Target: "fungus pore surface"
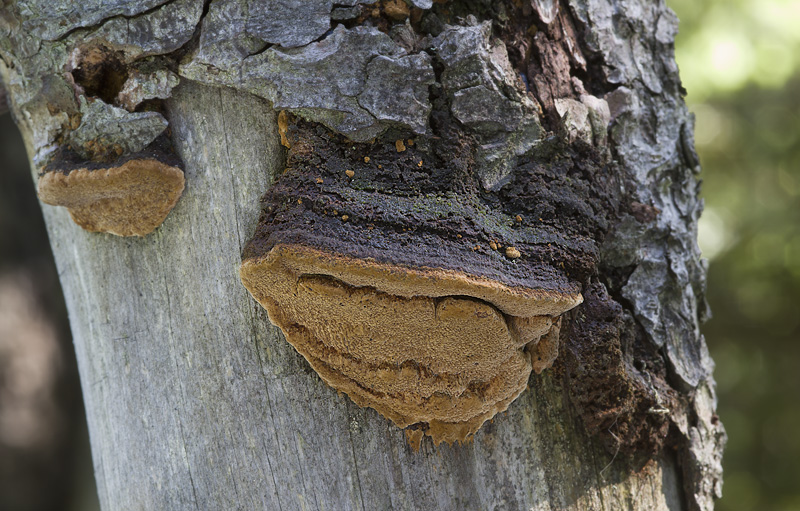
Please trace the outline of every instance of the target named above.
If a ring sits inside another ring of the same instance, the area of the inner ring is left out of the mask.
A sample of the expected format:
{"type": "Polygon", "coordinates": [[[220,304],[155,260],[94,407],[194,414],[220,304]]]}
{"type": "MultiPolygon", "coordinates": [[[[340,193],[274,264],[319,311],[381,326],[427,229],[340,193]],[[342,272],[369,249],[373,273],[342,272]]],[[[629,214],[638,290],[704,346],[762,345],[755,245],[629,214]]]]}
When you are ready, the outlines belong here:
{"type": "Polygon", "coordinates": [[[526,388],[530,372],[550,367],[557,351],[559,315],[582,302],[581,294],[511,286],[454,270],[406,267],[342,255],[294,244],[278,244],[265,255],[244,258],[240,273],[243,283],[260,304],[267,309],[271,321],[282,329],[288,341],[303,355],[326,383],[345,393],[358,405],[372,407],[401,427],[416,425],[436,443],[462,441],[477,431],[484,422],[505,409],[526,388]]]}
{"type": "Polygon", "coordinates": [[[74,221],[84,229],[95,232],[100,231],[122,236],[144,236],[158,227],[176,204],[184,189],[184,172],[180,169],[152,158],[128,159],[120,165],[93,169],[85,167],[69,171],[49,170],[39,177],[38,194],[41,200],[47,204],[67,207],[74,221]]]}

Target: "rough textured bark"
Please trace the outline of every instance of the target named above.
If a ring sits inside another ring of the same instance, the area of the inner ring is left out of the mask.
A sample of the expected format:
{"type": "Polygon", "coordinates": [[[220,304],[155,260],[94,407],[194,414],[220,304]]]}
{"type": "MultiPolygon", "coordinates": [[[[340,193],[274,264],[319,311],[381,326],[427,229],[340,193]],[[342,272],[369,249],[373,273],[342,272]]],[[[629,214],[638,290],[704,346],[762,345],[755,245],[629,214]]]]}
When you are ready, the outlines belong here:
{"type": "Polygon", "coordinates": [[[81,231],[61,208],[44,208],[70,315],[86,404],[101,503],[105,509],[622,509],[711,509],[721,490],[720,456],[725,433],[716,416],[712,364],[699,328],[705,312],[703,267],[695,242],[699,203],[691,118],[683,103],[671,46],[678,21],[662,2],[645,0],[491,1],[274,2],[270,0],[89,1],[80,5],[42,0],[5,5],[0,22],[0,70],[16,120],[22,128],[36,177],[66,159],[86,160],[88,169],[131,158],[168,138],[185,174],[186,190],[160,228],[140,239],[81,231]],[[559,354],[552,368],[531,377],[526,391],[464,443],[410,446],[403,431],[370,408],[361,408],[325,384],[283,337],[239,281],[240,258],[280,242],[299,243],[388,264],[457,270],[512,286],[581,290],[584,303],[562,317],[559,354]]]}

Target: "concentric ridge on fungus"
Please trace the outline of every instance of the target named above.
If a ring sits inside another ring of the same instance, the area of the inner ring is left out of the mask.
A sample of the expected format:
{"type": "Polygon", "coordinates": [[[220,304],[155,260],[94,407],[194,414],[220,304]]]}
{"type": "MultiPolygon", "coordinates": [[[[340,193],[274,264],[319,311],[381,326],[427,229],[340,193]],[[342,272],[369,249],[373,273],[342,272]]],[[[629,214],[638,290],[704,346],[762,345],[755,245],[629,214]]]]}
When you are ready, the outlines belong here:
{"type": "Polygon", "coordinates": [[[291,243],[275,244],[266,254],[247,254],[240,269],[241,279],[254,298],[268,310],[270,321],[280,327],[287,339],[329,385],[347,394],[356,404],[373,408],[402,427],[418,424],[436,443],[462,441],[477,431],[484,422],[505,409],[525,389],[532,369],[538,372],[550,366],[557,353],[559,315],[581,303],[581,294],[512,286],[456,270],[409,267],[347,256],[291,243]]]}

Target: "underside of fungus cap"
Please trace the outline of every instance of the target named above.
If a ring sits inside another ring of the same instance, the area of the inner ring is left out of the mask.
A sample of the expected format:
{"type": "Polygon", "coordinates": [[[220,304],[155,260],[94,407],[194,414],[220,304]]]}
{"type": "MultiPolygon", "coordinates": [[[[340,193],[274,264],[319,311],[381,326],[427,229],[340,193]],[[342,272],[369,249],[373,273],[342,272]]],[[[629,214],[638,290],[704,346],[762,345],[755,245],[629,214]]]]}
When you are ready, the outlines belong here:
{"type": "Polygon", "coordinates": [[[38,180],[38,194],[41,200],[48,204],[66,207],[75,222],[88,231],[109,233],[122,236],[144,236],[160,225],[177,202],[184,189],[184,173],[178,166],[177,158],[165,152],[153,148],[110,163],[102,163],[81,161],[73,154],[63,150],[48,166],[38,180]]]}
{"type": "Polygon", "coordinates": [[[254,298],[267,309],[271,321],[282,329],[288,341],[303,355],[324,381],[351,397],[357,404],[372,407],[401,427],[417,424],[436,442],[462,441],[476,432],[485,421],[505,410],[526,387],[532,368],[532,351],[539,339],[551,329],[552,319],[582,302],[580,294],[543,289],[515,287],[453,269],[410,267],[351,257],[300,245],[276,245],[265,256],[245,258],[240,269],[241,279],[254,298]]]}

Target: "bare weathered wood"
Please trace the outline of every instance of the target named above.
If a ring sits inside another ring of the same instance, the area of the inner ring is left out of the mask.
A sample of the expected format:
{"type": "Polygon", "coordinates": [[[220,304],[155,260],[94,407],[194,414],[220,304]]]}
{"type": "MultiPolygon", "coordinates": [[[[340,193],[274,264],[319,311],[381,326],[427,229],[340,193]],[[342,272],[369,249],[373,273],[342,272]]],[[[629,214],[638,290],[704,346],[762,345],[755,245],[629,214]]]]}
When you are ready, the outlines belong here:
{"type": "MultiPolygon", "coordinates": [[[[610,107],[610,134],[621,188],[638,206],[622,213],[602,249],[601,264],[610,288],[626,300],[627,328],[661,356],[668,369],[672,408],[653,407],[633,417],[644,422],[649,414],[669,416],[675,447],[631,457],[604,448],[600,437],[614,437],[613,423],[594,436],[586,428],[585,402],[571,398],[568,378],[550,371],[531,377],[529,389],[464,445],[423,445],[418,453],[408,445],[404,432],[371,409],[362,409],[323,383],[269,322],[266,313],[248,294],[238,278],[242,250],[255,229],[260,210],[259,199],[284,167],[275,108],[288,108],[355,139],[366,140],[392,125],[423,134],[429,100],[398,115],[399,102],[384,104],[379,98],[394,86],[387,77],[407,72],[413,79],[397,79],[397,97],[419,98],[431,83],[431,60],[414,34],[393,32],[393,39],[375,27],[337,28],[323,38],[326,14],[333,4],[312,1],[314,14],[285,39],[298,46],[287,53],[269,42],[273,20],[247,19],[244,1],[212,0],[204,18],[198,3],[177,0],[132,10],[122,2],[90,2],[85,20],[73,9],[11,9],[0,25],[0,71],[27,143],[35,174],[50,159],[61,134],[77,127],[79,107],[62,73],[74,47],[96,39],[128,49],[130,62],[167,52],[180,61],[181,82],[162,106],[175,149],[183,161],[187,188],[175,208],[153,234],[135,239],[85,232],[71,222],[65,210],[45,207],[45,216],[69,310],[87,409],[100,500],[104,509],[514,509],[526,510],[711,509],[720,484],[719,460],[723,431],[716,420],[711,364],[698,326],[702,315],[704,270],[694,244],[697,202],[690,119],[682,101],[671,49],[676,20],[662,2],[571,1],[553,10],[556,21],[539,27],[555,45],[536,35],[556,62],[585,71],[610,107]],[[65,14],[73,25],[52,27],[50,18],[65,14]],[[576,31],[582,31],[583,49],[570,46],[576,31]],[[353,60],[364,68],[342,67],[353,60]],[[187,43],[195,53],[180,53],[187,43]]],[[[487,189],[502,185],[516,156],[528,152],[543,132],[528,95],[500,97],[507,116],[487,124],[480,118],[483,96],[465,94],[456,72],[441,80],[459,102],[452,112],[488,148],[476,158],[486,166],[480,180],[487,189]]],[[[562,80],[544,115],[551,123],[575,115],[569,137],[605,141],[606,120],[578,84],[571,91],[588,99],[560,98],[570,88],[562,80]]],[[[435,28],[438,44],[481,33],[480,23],[469,19],[463,27],[435,28]]],[[[519,77],[505,75],[497,90],[513,89],[519,77]]],[[[438,57],[457,61],[458,44],[438,57]]],[[[619,364],[633,363],[629,350],[619,364]]],[[[268,8],[270,0],[250,3],[268,8]]],[[[646,391],[659,395],[655,382],[646,391]]],[[[469,1],[455,6],[468,12],[469,1]]]]}

